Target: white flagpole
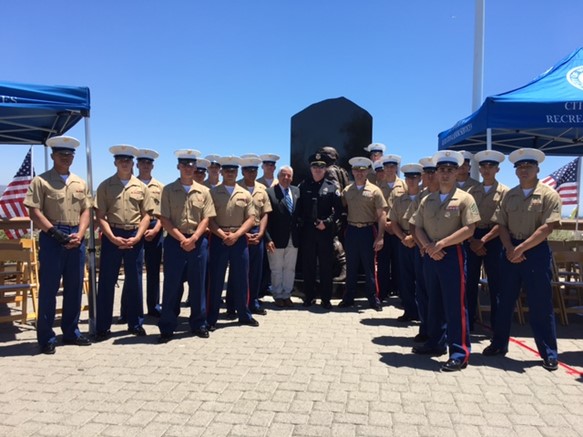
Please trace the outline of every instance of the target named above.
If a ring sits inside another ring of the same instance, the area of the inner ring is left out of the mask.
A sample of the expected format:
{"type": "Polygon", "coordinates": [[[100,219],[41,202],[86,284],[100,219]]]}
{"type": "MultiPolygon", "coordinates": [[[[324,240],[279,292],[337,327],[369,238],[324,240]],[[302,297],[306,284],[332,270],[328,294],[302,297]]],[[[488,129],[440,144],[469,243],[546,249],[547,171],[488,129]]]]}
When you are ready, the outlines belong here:
{"type": "Polygon", "coordinates": [[[581,179],[581,157],[578,157],[578,162],[577,183],[577,199],[576,212],[575,221],[576,219],[575,228],[575,235],[577,238],[579,219],[579,208],[580,200],[581,191],[580,193],[581,179]]]}

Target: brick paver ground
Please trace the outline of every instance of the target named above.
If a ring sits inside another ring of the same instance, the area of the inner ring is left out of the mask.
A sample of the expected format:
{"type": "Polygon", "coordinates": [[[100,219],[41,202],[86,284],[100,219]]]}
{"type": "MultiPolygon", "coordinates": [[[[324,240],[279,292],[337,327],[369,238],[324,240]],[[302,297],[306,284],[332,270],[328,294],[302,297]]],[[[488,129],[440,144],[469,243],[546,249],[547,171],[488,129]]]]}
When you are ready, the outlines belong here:
{"type": "MultiPolygon", "coordinates": [[[[417,357],[410,352],[417,327],[395,321],[401,310],[389,305],[380,314],[366,308],[364,299],[359,309],[325,312],[318,307],[306,311],[295,298],[296,308],[280,310],[267,303],[268,315],[256,317],[262,324],[259,328],[237,326],[236,322],[220,320],[220,327],[208,340],[189,336],[185,310],[178,339],[159,346],[156,341],[158,332],[153,319],[146,319],[147,338],[128,336],[123,326],[114,326],[112,339],[89,347],[59,346],[54,356],[39,355],[33,328],[0,324],[0,435],[147,436],[391,436],[571,436],[583,435],[583,375],[583,350],[583,317],[572,315],[570,327],[558,326],[561,367],[554,373],[543,370],[535,353],[529,327],[513,326],[514,342],[507,357],[484,358],[479,352],[488,344],[487,331],[481,327],[472,335],[473,353],[468,369],[454,374],[439,373],[439,364],[444,358],[417,357]]],[[[86,312],[82,329],[87,330],[86,312]]]]}

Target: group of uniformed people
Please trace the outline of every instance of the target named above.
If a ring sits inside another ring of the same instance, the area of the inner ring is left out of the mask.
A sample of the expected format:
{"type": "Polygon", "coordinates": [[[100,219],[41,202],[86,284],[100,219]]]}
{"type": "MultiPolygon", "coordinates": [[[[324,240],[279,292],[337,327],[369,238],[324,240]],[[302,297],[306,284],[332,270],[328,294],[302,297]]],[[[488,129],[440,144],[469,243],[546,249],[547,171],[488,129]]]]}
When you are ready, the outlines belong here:
{"type": "MultiPolygon", "coordinates": [[[[533,332],[545,369],[554,370],[558,367],[550,272],[550,252],[546,239],[560,218],[561,204],[557,192],[538,181],[538,165],[545,155],[537,149],[519,149],[510,154],[520,185],[510,190],[495,180],[504,155],[488,150],[475,154],[483,180],[480,184],[469,177],[470,153],[445,150],[402,167],[400,156],[385,153],[385,145],[375,142],[365,149],[371,156],[350,158],[354,182],[349,183],[344,171],[335,165],[336,151],[328,146],[309,156],[310,175],[288,199],[289,174],[282,200],[288,208],[299,236],[305,307],[313,305],[318,294],[323,308],[331,309],[334,246],[339,233],[346,252],[346,289],[338,308],[354,307],[359,274],[363,273],[367,300],[371,308],[382,312],[382,299],[398,292],[405,312],[397,320],[420,322],[413,353],[427,355],[450,354],[441,370],[456,371],[467,367],[470,354],[470,331],[476,316],[480,271],[484,263],[491,300],[492,343],[483,351],[484,355],[505,355],[508,349],[512,312],[522,284],[527,290],[533,332]]],[[[131,335],[145,336],[141,272],[146,262],[147,280],[147,314],[159,317],[160,342],[171,341],[177,328],[184,282],[188,283],[191,333],[205,339],[217,327],[227,266],[229,270],[226,300],[227,313],[243,325],[259,326],[253,314],[266,314],[259,299],[265,268],[265,235],[272,206],[266,189],[279,183],[273,174],[278,155],[208,156],[203,159],[195,149],[176,150],[178,179],[165,186],[151,177],[156,151],[124,145],[110,147],[117,173],[99,184],[94,204],[85,182],[69,171],[79,140],[61,135],[48,140],[54,167],[33,179],[25,201],[35,225],[41,230],[39,242],[40,281],[37,337],[42,353],[54,354],[57,339],[52,327],[55,315],[56,294],[63,279],[64,296],[62,326],[64,344],[88,345],[92,342],[79,331],[78,325],[85,257],[84,237],[93,208],[101,234],[101,252],[97,297],[95,342],[110,338],[115,289],[123,260],[124,276],[121,317],[131,335]],[[164,275],[161,306],[159,270],[163,256],[164,275]],[[134,158],[138,163],[139,176],[133,176],[134,158]],[[264,178],[257,179],[258,167],[264,170],[264,178]],[[236,180],[241,166],[243,178],[236,180]]],[[[288,306],[288,299],[276,299],[277,306],[288,306]]]]}

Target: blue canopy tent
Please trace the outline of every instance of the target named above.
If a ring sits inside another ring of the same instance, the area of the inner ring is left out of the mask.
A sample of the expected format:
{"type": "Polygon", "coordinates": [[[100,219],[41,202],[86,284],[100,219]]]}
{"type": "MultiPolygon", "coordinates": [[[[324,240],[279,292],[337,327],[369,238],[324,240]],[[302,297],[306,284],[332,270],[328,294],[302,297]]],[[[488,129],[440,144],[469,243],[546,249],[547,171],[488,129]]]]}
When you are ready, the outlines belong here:
{"type": "MultiPolygon", "coordinates": [[[[53,136],[62,135],[82,119],[85,119],[85,137],[87,164],[87,176],[89,189],[93,192],[89,120],[90,110],[90,93],[88,87],[50,86],[25,84],[6,82],[0,82],[0,144],[44,145],[46,150],[46,140],[53,136]]],[[[91,219],[89,250],[90,293],[92,297],[90,317],[90,326],[93,319],[96,284],[95,269],[95,241],[93,229],[93,219],[91,219]]]]}
{"type": "Polygon", "coordinates": [[[566,156],[583,155],[583,48],[579,48],[550,69],[528,84],[512,91],[487,97],[479,109],[465,119],[459,121],[451,128],[438,135],[438,150],[448,149],[465,150],[475,152],[486,149],[494,149],[506,154],[523,147],[537,148],[549,155],[561,155],[566,156]]]}

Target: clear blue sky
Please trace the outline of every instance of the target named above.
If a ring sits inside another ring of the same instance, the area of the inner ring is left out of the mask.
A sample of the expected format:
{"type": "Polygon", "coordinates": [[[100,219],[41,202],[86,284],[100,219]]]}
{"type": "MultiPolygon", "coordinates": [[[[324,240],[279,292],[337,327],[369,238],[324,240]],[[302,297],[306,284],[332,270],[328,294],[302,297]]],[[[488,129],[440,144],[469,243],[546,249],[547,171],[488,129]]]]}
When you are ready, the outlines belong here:
{"type": "MultiPolygon", "coordinates": [[[[198,1],[104,0],[98,2],[53,0],[49,1],[2,1],[2,67],[0,80],[29,83],[89,86],[91,93],[91,128],[94,186],[115,172],[108,147],[121,142],[158,150],[162,157],[156,162],[155,177],[168,183],[178,176],[172,151],[181,148],[195,148],[206,154],[278,153],[283,157],[279,165],[289,163],[290,117],[311,104],[329,98],[345,96],[373,114],[373,138],[410,163],[437,150],[437,134],[471,113],[474,24],[474,0],[293,0],[229,0],[198,1]]],[[[582,44],[580,11],[571,0],[486,0],[486,27],[484,96],[510,90],[525,84],[582,44]]],[[[8,146],[0,149],[3,168],[0,185],[12,179],[26,152],[22,147],[8,146]]],[[[573,158],[548,158],[540,170],[542,178],[573,158]]],[[[499,178],[508,185],[516,185],[513,170],[507,161],[499,178]]],[[[37,173],[45,169],[42,148],[36,146],[35,165],[37,173]]],[[[85,156],[78,154],[73,171],[86,176],[85,156]]],[[[69,133],[83,140],[82,122],[69,133]]]]}

